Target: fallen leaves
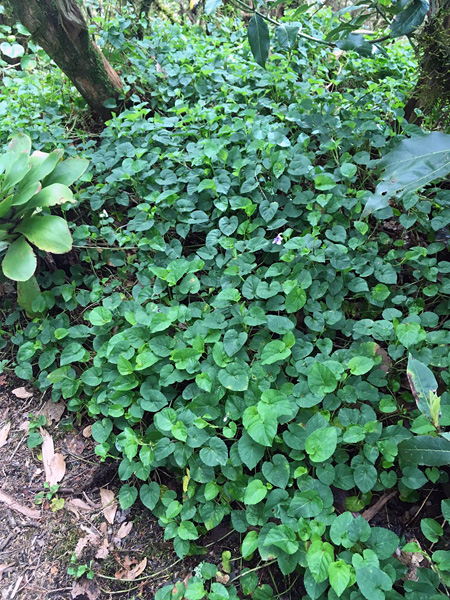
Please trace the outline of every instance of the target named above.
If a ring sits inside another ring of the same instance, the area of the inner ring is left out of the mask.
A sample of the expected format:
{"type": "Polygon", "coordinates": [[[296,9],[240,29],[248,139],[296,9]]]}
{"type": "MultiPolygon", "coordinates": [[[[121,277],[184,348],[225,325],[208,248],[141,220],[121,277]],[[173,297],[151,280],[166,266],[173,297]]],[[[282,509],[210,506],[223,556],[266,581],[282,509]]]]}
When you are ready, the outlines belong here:
{"type": "Polygon", "coordinates": [[[37,414],[37,416],[43,415],[46,419],[46,425],[51,425],[54,421],[56,425],[59,422],[65,410],[65,405],[61,402],[54,403],[50,398],[43,406],[37,414]]]}
{"type": "Polygon", "coordinates": [[[11,423],[8,423],[1,428],[0,429],[0,448],[6,445],[11,425],[11,423]]]}
{"type": "Polygon", "coordinates": [[[114,493],[110,490],[101,487],[100,492],[101,503],[103,508],[103,513],[108,523],[113,524],[115,516],[118,506],[114,493]]]}
{"type": "Polygon", "coordinates": [[[100,596],[100,589],[94,581],[86,579],[79,579],[73,583],[72,589],[71,593],[72,599],[77,600],[77,599],[84,600],[97,600],[100,596]]]}
{"type": "MultiPolygon", "coordinates": [[[[425,559],[425,558],[421,552],[404,552],[399,548],[396,553],[396,556],[400,562],[408,567],[408,571],[404,577],[405,580],[418,581],[418,577],[417,570],[425,559]]],[[[416,538],[412,538],[408,543],[416,543],[419,549],[420,545],[416,538]]]]}
{"type": "Polygon", "coordinates": [[[27,399],[34,395],[33,394],[32,392],[28,392],[25,387],[22,387],[12,390],[12,394],[21,399],[27,399]]]}
{"type": "Polygon", "coordinates": [[[49,433],[41,427],[40,432],[43,439],[42,448],[42,456],[46,480],[50,487],[60,482],[64,477],[66,470],[66,465],[64,457],[60,453],[55,453],[53,439],[49,433]]]}
{"type": "Polygon", "coordinates": [[[147,565],[147,559],[146,557],[132,568],[129,567],[136,563],[136,559],[130,559],[127,555],[121,564],[123,568],[116,572],[115,575],[116,579],[128,581],[134,581],[145,569],[147,565]]]}
{"type": "Polygon", "coordinates": [[[86,513],[91,512],[95,509],[86,502],[80,499],[75,498],[68,500],[65,504],[65,508],[71,512],[79,519],[80,517],[80,513],[86,513]]]}
{"type": "Polygon", "coordinates": [[[130,520],[130,522],[126,522],[122,524],[117,533],[116,536],[119,540],[121,540],[127,536],[128,536],[133,526],[133,524],[130,520]]]}
{"type": "Polygon", "coordinates": [[[30,518],[35,519],[39,519],[41,516],[39,511],[29,508],[23,505],[16,501],[13,497],[8,494],[4,492],[0,491],[0,502],[2,502],[12,509],[30,518]]]}

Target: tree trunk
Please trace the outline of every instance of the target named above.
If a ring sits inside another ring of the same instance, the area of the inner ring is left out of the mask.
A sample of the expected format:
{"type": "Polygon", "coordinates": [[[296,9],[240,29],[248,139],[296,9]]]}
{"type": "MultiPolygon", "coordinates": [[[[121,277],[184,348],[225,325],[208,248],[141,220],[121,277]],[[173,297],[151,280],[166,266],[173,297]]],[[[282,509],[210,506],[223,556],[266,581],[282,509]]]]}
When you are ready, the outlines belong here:
{"type": "Polygon", "coordinates": [[[9,0],[16,17],[30,32],[33,38],[46,52],[49,56],[61,69],[75,86],[91,108],[103,118],[108,118],[111,114],[109,109],[105,108],[104,103],[108,98],[116,98],[122,88],[122,83],[118,75],[110,65],[89,33],[86,20],[76,0],[9,0]]]}
{"type": "Polygon", "coordinates": [[[423,121],[415,115],[415,109],[420,108],[424,113],[432,116],[434,122],[438,125],[444,125],[449,118],[450,102],[450,0],[432,1],[427,23],[417,37],[420,54],[420,73],[418,82],[412,96],[405,107],[405,116],[408,121],[419,124],[423,121]]]}

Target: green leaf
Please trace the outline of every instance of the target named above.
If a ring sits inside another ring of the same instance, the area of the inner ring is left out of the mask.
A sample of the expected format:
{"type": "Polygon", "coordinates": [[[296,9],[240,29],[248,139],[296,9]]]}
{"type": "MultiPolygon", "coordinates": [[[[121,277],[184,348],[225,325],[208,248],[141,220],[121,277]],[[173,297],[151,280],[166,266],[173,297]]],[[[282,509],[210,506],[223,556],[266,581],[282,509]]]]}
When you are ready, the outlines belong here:
{"type": "Polygon", "coordinates": [[[397,326],[396,333],[397,337],[401,344],[408,348],[425,339],[426,335],[419,323],[413,322],[403,322],[397,326]]]}
{"type": "Polygon", "coordinates": [[[95,326],[102,326],[112,321],[112,312],[108,309],[104,307],[96,307],[89,313],[87,319],[95,326]]]}
{"type": "Polygon", "coordinates": [[[439,467],[449,465],[450,463],[450,441],[441,437],[433,437],[425,435],[421,436],[416,436],[407,440],[402,441],[399,445],[399,455],[410,464],[433,466],[439,467]]]}
{"type": "Polygon", "coordinates": [[[53,171],[44,179],[43,184],[47,186],[54,184],[61,184],[65,186],[70,186],[84,174],[89,164],[89,160],[79,157],[72,157],[58,163],[53,171]]]}
{"type": "Polygon", "coordinates": [[[357,376],[365,374],[371,370],[375,363],[372,359],[367,357],[362,356],[358,356],[349,360],[348,364],[348,368],[350,369],[351,374],[357,376]]]}
{"type": "Polygon", "coordinates": [[[248,407],[243,414],[243,424],[248,434],[260,445],[270,447],[277,432],[277,414],[274,408],[261,401],[255,406],[248,407]]]}
{"type": "Polygon", "coordinates": [[[307,561],[308,567],[314,578],[317,583],[320,583],[324,581],[328,578],[329,565],[334,561],[334,551],[332,545],[327,542],[322,542],[320,539],[312,542],[307,552],[307,561]]]}
{"type": "Polygon", "coordinates": [[[223,1],[224,0],[206,0],[205,5],[205,13],[208,15],[213,13],[222,5],[223,1]]]}
{"type": "Polygon", "coordinates": [[[27,281],[33,276],[37,266],[37,261],[33,250],[23,236],[21,236],[10,245],[2,262],[2,269],[5,276],[14,281],[27,281]]]}
{"type": "Polygon", "coordinates": [[[427,539],[433,543],[438,543],[439,539],[443,534],[443,529],[441,525],[435,520],[431,518],[423,518],[420,523],[420,527],[423,534],[427,539]]]}
{"type": "Polygon", "coordinates": [[[248,434],[249,433],[244,432],[242,436],[238,442],[238,450],[239,456],[242,462],[249,470],[253,470],[263,457],[265,450],[265,446],[261,445],[252,439],[248,434]]]}
{"type": "Polygon", "coordinates": [[[206,595],[206,591],[204,587],[203,582],[200,578],[193,576],[188,581],[188,586],[183,597],[187,600],[202,600],[206,595]]]}
{"type": "Polygon", "coordinates": [[[355,484],[359,488],[361,492],[366,493],[370,491],[376,484],[378,474],[376,468],[372,465],[368,463],[364,463],[356,466],[353,473],[355,484]]]}
{"type": "Polygon", "coordinates": [[[118,496],[119,502],[122,510],[125,510],[133,505],[136,500],[138,496],[138,491],[136,487],[125,484],[120,489],[118,496]]]}
{"type": "Polygon", "coordinates": [[[437,391],[438,384],[431,370],[425,365],[411,356],[409,354],[407,369],[407,375],[410,386],[417,405],[419,409],[429,420],[434,421],[430,411],[430,393],[437,391]]]}
{"type": "Polygon", "coordinates": [[[225,334],[223,342],[224,349],[228,356],[234,356],[244,345],[248,338],[248,334],[244,332],[239,333],[234,329],[229,329],[225,334]]]}
{"type": "Polygon", "coordinates": [[[275,454],[272,458],[271,462],[264,462],[262,466],[262,472],[267,481],[273,485],[282,489],[286,488],[289,480],[290,472],[289,462],[287,460],[282,454],[275,454]]]}
{"type": "Polygon", "coordinates": [[[392,581],[389,576],[380,569],[376,567],[364,567],[356,570],[356,580],[359,588],[363,596],[368,600],[385,600],[385,591],[388,591],[392,589],[392,581]]]}
{"type": "Polygon", "coordinates": [[[305,445],[305,449],[308,454],[311,461],[316,462],[323,462],[329,459],[335,451],[337,446],[337,428],[331,427],[322,427],[314,431],[306,438],[305,445]]]}
{"type": "Polygon", "coordinates": [[[281,549],[288,554],[294,554],[299,549],[299,543],[296,534],[289,526],[282,524],[272,528],[264,539],[264,546],[273,545],[281,549]]]}
{"type": "Polygon", "coordinates": [[[266,497],[267,493],[267,488],[261,480],[257,479],[251,481],[246,488],[244,496],[244,503],[248,505],[254,505],[260,502],[266,497]]]}
{"type": "Polygon", "coordinates": [[[158,483],[154,482],[149,482],[151,483],[142,485],[139,491],[140,500],[149,510],[153,510],[158,502],[160,498],[160,487],[158,483]]]}
{"type": "Polygon", "coordinates": [[[280,360],[283,360],[289,356],[290,356],[291,352],[290,348],[288,348],[284,342],[280,340],[274,340],[265,345],[262,351],[261,356],[261,364],[272,364],[280,360]]]}
{"type": "Polygon", "coordinates": [[[441,508],[442,514],[446,521],[450,523],[450,499],[445,499],[441,501],[441,508]]]}
{"type": "Polygon", "coordinates": [[[278,42],[281,46],[288,48],[293,48],[298,38],[298,33],[300,28],[300,24],[290,23],[282,23],[281,25],[277,26],[275,31],[278,42]]]}
{"type": "Polygon", "coordinates": [[[181,521],[181,522],[177,530],[177,535],[183,540],[194,540],[198,539],[199,535],[197,529],[194,524],[190,521],[181,521]]]}
{"type": "Polygon", "coordinates": [[[377,52],[377,48],[363,37],[363,35],[354,33],[350,33],[347,38],[335,42],[337,47],[342,50],[348,51],[352,51],[356,52],[362,56],[369,57],[373,56],[377,52]]]}
{"type": "Polygon", "coordinates": [[[230,363],[225,368],[220,370],[218,374],[219,382],[227,389],[235,391],[243,391],[247,390],[249,381],[248,371],[241,365],[237,363],[230,363]]]}
{"type": "Polygon", "coordinates": [[[63,218],[56,216],[47,216],[35,215],[23,220],[15,230],[24,235],[28,240],[39,248],[46,251],[58,254],[68,252],[72,247],[72,238],[67,223],[63,218]]]}
{"type": "Polygon", "coordinates": [[[290,314],[298,312],[305,305],[306,301],[306,294],[304,290],[300,287],[296,287],[291,291],[287,294],[285,302],[286,312],[290,314]]]}
{"type": "Polygon", "coordinates": [[[241,550],[243,558],[245,559],[251,556],[258,546],[258,539],[259,535],[257,531],[249,531],[245,537],[242,543],[241,550]]]}
{"type": "Polygon", "coordinates": [[[216,437],[212,437],[209,441],[207,447],[205,447],[200,450],[200,457],[203,462],[208,466],[213,467],[221,465],[226,465],[228,457],[228,450],[226,445],[220,438],[216,437]]]}
{"type": "MultiPolygon", "coordinates": [[[[37,311],[33,310],[33,302],[40,298],[43,299],[40,293],[40,289],[36,279],[33,275],[26,281],[17,281],[17,291],[18,303],[26,312],[28,316],[34,317],[46,311],[45,307],[43,311],[37,311]]],[[[43,304],[45,305],[45,299],[43,304]]]]}
{"type": "MultiPolygon", "coordinates": [[[[62,204],[66,202],[74,202],[72,191],[67,186],[60,184],[54,184],[44,188],[32,197],[25,207],[25,209],[41,207],[48,207],[62,204]]],[[[16,196],[13,205],[17,204],[16,196]]]]}
{"type": "Polygon", "coordinates": [[[323,173],[316,176],[314,180],[315,188],[321,191],[327,191],[336,187],[337,183],[330,175],[323,173]]]}
{"type": "Polygon", "coordinates": [[[251,50],[256,62],[262,67],[265,68],[265,64],[268,57],[270,45],[270,36],[267,24],[264,18],[257,13],[255,13],[249,21],[247,33],[251,50]]]}
{"type": "Polygon", "coordinates": [[[369,540],[365,542],[368,547],[373,550],[379,559],[383,560],[387,559],[394,554],[400,542],[399,538],[393,531],[380,527],[370,527],[370,536],[369,540]]]}
{"type": "Polygon", "coordinates": [[[330,584],[337,596],[340,597],[348,586],[351,580],[352,576],[352,570],[351,566],[347,564],[344,560],[339,560],[330,564],[328,572],[330,584]]]}
{"type": "Polygon", "coordinates": [[[406,7],[397,14],[391,23],[390,28],[391,33],[394,37],[405,36],[413,32],[416,28],[422,24],[429,10],[430,6],[428,0],[414,0],[407,4],[406,7]]]}
{"type": "Polygon", "coordinates": [[[97,421],[92,425],[91,432],[93,439],[98,443],[104,443],[108,438],[111,433],[113,428],[113,424],[111,420],[107,418],[103,418],[102,421],[97,421]]]}
{"type": "Polygon", "coordinates": [[[363,217],[373,212],[387,207],[392,196],[396,195],[400,197],[424,187],[432,182],[446,177],[450,171],[450,135],[439,132],[433,132],[423,136],[403,139],[396,148],[381,159],[378,166],[384,170],[381,183],[377,185],[374,195],[367,202],[362,215],[363,217]]]}
{"type": "Polygon", "coordinates": [[[328,393],[332,393],[336,388],[338,383],[335,374],[326,366],[319,362],[315,362],[309,370],[307,380],[308,378],[308,385],[310,390],[313,394],[323,396],[328,393]]]}
{"type": "Polygon", "coordinates": [[[83,360],[86,353],[84,347],[80,343],[76,342],[72,342],[67,345],[64,349],[61,354],[60,361],[60,366],[64,366],[83,360]]]}
{"type": "Polygon", "coordinates": [[[318,516],[322,511],[324,507],[324,503],[319,494],[316,490],[306,490],[302,492],[296,492],[290,504],[288,511],[288,515],[297,518],[303,517],[304,518],[312,518],[318,516]]]}

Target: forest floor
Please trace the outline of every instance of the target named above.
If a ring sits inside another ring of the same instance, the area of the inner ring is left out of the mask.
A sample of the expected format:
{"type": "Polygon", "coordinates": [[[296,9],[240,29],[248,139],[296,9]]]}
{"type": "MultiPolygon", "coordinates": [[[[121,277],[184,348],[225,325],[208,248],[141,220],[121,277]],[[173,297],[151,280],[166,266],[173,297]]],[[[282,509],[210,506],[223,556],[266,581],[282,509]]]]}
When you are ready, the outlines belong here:
{"type": "MultiPolygon", "coordinates": [[[[0,591],[2,600],[56,600],[77,599],[81,600],[141,598],[152,599],[159,586],[188,578],[198,560],[185,559],[182,563],[173,551],[172,543],[163,540],[163,532],[152,515],[141,506],[134,510],[121,511],[115,499],[119,483],[114,465],[101,462],[94,452],[94,443],[83,423],[74,430],[62,404],[55,404],[36,392],[7,381],[5,375],[0,375],[0,591]],[[36,496],[44,490],[49,439],[53,441],[56,459],[52,464],[65,472],[53,497],[36,506],[36,496]],[[46,415],[46,444],[30,450],[27,446],[30,419],[46,415]],[[82,577],[77,580],[67,572],[74,554],[77,566],[91,565],[95,575],[93,580],[82,577]]],[[[219,545],[220,552],[215,558],[213,548],[218,549],[213,541],[206,559],[215,563],[226,546],[219,545]]]]}

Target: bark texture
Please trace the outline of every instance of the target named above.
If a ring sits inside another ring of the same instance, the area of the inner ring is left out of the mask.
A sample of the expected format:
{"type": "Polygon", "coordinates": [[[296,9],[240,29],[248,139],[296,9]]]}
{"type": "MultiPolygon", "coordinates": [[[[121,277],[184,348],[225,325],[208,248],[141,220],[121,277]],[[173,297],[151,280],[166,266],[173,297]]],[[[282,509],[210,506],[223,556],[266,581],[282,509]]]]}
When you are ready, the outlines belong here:
{"type": "Polygon", "coordinates": [[[34,40],[39,44],[61,69],[75,86],[91,108],[105,119],[111,115],[109,110],[103,106],[105,100],[112,97],[116,98],[123,86],[118,75],[110,65],[89,33],[85,17],[76,0],[9,0],[16,17],[30,32],[34,40]]]}
{"type": "Polygon", "coordinates": [[[421,120],[416,118],[414,112],[416,108],[420,108],[425,114],[429,114],[437,125],[445,125],[449,118],[450,108],[450,0],[441,0],[439,3],[435,2],[434,13],[429,15],[427,24],[423,28],[417,38],[420,51],[420,72],[419,79],[412,97],[405,106],[405,116],[408,121],[420,124],[421,120]]]}

